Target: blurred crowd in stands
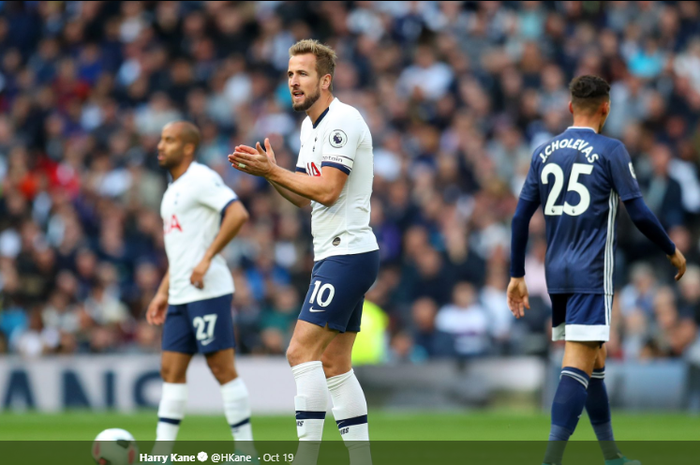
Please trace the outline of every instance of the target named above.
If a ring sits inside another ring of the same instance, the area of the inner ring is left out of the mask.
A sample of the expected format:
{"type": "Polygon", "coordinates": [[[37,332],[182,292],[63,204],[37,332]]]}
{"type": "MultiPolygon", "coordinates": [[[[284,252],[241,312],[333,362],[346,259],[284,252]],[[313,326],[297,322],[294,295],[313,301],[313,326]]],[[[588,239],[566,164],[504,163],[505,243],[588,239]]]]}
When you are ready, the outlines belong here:
{"type": "Polygon", "coordinates": [[[544,218],[538,213],[532,221],[526,272],[533,307],[522,320],[514,320],[506,305],[511,220],[534,147],[570,125],[567,84],[576,74],[598,74],[611,82],[612,111],[604,132],[626,143],[646,200],[690,262],[688,273],[677,287],[665,255],[635,230],[622,208],[617,236],[616,293],[609,356],[626,360],[697,355],[700,318],[700,181],[700,7],[698,2],[368,2],[104,2],[4,2],[0,2],[0,351],[32,357],[50,353],[159,352],[161,329],[147,325],[143,314],[166,269],[159,204],[169,179],[156,162],[156,147],[163,124],[181,117],[195,122],[204,134],[198,159],[217,170],[250,210],[251,219],[224,253],[235,279],[234,307],[239,353],[283,354],[309,282],[312,260],[309,212],[296,210],[263,181],[231,169],[225,159],[235,145],[271,139],[279,163],[293,169],[299,145],[300,114],[292,112],[286,77],[288,49],[298,39],[313,37],[333,46],[340,57],[334,80],[335,96],[361,110],[373,133],[375,172],[371,224],[381,244],[381,276],[366,298],[382,310],[373,336],[387,339],[379,359],[392,363],[421,362],[431,358],[548,353],[550,347],[550,311],[544,276],[544,218]]]}

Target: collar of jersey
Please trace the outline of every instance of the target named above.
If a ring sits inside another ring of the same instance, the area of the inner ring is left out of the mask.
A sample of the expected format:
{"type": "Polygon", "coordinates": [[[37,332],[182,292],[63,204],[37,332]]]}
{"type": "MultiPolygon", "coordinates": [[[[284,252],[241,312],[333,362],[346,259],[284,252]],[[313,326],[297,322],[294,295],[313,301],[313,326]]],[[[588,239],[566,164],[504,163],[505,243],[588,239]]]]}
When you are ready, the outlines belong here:
{"type": "Polygon", "coordinates": [[[317,118],[316,122],[313,123],[313,128],[315,129],[326,115],[337,99],[337,97],[333,99],[333,100],[327,109],[317,118]]]}
{"type": "Polygon", "coordinates": [[[598,133],[597,132],[594,128],[589,127],[571,126],[566,129],[569,130],[573,129],[576,130],[590,130],[594,132],[594,133],[598,133]]]}

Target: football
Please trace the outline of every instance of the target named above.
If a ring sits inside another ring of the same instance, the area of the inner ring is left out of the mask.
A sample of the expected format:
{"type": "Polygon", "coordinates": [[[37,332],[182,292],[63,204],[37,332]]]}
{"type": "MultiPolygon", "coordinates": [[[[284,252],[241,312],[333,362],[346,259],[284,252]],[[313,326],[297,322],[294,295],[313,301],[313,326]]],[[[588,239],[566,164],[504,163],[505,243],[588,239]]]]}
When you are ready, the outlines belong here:
{"type": "Polygon", "coordinates": [[[134,437],[127,430],[116,428],[111,428],[100,432],[95,439],[92,448],[92,456],[97,464],[102,465],[131,465],[137,462],[138,448],[134,437]]]}

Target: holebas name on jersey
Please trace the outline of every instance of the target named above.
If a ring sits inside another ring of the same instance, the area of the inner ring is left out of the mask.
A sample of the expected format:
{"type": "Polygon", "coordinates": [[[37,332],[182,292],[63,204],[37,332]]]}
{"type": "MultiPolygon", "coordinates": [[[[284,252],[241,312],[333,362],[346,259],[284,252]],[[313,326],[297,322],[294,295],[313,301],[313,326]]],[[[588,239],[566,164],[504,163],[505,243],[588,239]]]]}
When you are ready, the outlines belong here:
{"type": "Polygon", "coordinates": [[[595,149],[590,143],[582,139],[576,139],[572,138],[570,139],[554,140],[544,148],[544,149],[539,155],[544,164],[555,150],[568,148],[578,150],[585,155],[588,162],[593,163],[600,158],[597,153],[593,153],[595,149]]]}

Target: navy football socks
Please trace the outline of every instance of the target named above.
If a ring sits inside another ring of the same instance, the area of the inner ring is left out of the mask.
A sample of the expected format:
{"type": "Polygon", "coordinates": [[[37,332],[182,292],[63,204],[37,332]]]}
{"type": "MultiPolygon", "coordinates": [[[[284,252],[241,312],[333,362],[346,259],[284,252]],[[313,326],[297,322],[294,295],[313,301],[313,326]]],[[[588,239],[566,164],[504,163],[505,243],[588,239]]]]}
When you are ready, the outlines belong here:
{"type": "Polygon", "coordinates": [[[604,380],[605,374],[605,368],[600,368],[593,371],[589,384],[587,401],[586,402],[586,409],[597,438],[599,442],[605,459],[608,460],[616,459],[621,455],[616,445],[612,429],[610,409],[608,397],[604,380]]]}
{"type": "Polygon", "coordinates": [[[571,367],[563,367],[561,374],[561,378],[554,398],[551,415],[552,424],[544,462],[548,464],[561,464],[566,444],[575,429],[586,403],[589,377],[584,371],[571,367]]]}

